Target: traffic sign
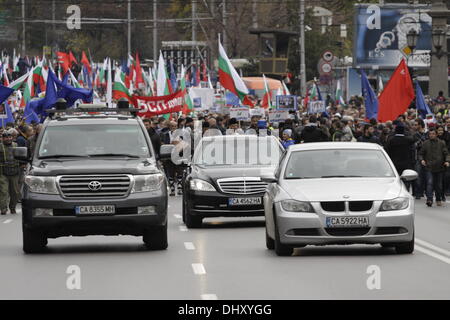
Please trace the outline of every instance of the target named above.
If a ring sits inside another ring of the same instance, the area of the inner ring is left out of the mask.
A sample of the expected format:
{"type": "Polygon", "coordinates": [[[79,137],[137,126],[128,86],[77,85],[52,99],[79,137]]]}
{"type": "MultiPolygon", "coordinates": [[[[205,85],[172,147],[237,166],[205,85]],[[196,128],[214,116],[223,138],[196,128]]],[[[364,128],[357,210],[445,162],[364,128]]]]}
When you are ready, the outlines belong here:
{"type": "Polygon", "coordinates": [[[333,60],[334,56],[334,54],[330,51],[329,50],[325,51],[322,55],[323,60],[325,60],[327,62],[331,62],[333,60]]]}

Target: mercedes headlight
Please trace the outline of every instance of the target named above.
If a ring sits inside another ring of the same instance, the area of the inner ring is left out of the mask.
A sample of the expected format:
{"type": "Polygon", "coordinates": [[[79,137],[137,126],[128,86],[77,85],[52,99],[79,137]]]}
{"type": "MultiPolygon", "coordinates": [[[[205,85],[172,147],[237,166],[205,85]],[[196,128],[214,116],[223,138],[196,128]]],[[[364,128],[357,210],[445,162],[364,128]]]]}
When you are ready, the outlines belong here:
{"type": "Polygon", "coordinates": [[[409,199],[405,197],[400,197],[390,200],[386,200],[382,202],[380,209],[380,211],[386,211],[401,210],[406,209],[409,205],[409,199]]]}
{"type": "Polygon", "coordinates": [[[305,202],[293,200],[284,200],[280,202],[283,209],[283,210],[293,212],[308,212],[313,213],[315,212],[313,208],[309,202],[305,202]]]}
{"type": "Polygon", "coordinates": [[[161,185],[164,180],[164,176],[161,174],[151,174],[149,175],[135,175],[134,178],[134,185],[132,189],[131,193],[143,192],[156,191],[160,189],[161,185]]]}
{"type": "Polygon", "coordinates": [[[49,194],[59,194],[58,190],[56,186],[56,178],[54,177],[36,176],[26,176],[24,181],[25,183],[29,188],[30,192],[36,193],[49,194]]]}
{"type": "Polygon", "coordinates": [[[213,185],[203,180],[199,179],[193,179],[191,180],[190,181],[190,189],[196,191],[216,191],[216,190],[213,185]]]}

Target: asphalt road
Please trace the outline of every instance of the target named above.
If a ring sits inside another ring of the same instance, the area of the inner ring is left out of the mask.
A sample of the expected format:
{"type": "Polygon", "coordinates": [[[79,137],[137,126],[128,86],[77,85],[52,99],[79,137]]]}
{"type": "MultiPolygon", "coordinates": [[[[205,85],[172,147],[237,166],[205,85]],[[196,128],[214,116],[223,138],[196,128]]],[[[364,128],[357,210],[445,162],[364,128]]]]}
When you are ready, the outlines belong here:
{"type": "Polygon", "coordinates": [[[216,299],[385,299],[450,299],[450,202],[444,207],[426,208],[424,201],[416,201],[416,251],[410,255],[398,255],[391,249],[373,245],[332,246],[297,249],[292,257],[280,257],[265,248],[264,227],[264,218],[205,219],[203,229],[187,230],[181,220],[181,197],[171,197],[169,212],[169,248],[165,251],[154,252],[145,250],[141,238],[128,236],[112,237],[95,236],[49,239],[48,252],[34,255],[25,255],[22,250],[21,214],[0,216],[0,299],[181,299],[185,300],[216,299]],[[73,280],[72,265],[78,268],[80,289],[68,289],[67,283],[73,280]]]}

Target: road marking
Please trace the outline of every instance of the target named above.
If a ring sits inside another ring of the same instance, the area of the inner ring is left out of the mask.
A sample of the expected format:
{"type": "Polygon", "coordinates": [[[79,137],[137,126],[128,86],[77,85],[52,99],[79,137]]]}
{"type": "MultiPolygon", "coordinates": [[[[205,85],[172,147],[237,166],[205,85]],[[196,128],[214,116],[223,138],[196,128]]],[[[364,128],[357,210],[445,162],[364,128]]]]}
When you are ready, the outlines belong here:
{"type": "Polygon", "coordinates": [[[415,248],[415,250],[419,251],[430,256],[442,261],[450,265],[450,258],[448,258],[432,251],[421,247],[416,245],[415,248]]]}
{"type": "Polygon", "coordinates": [[[192,269],[193,267],[194,274],[199,275],[207,274],[206,273],[206,271],[203,265],[204,264],[199,263],[196,263],[192,264],[192,269]]]}
{"type": "Polygon", "coordinates": [[[13,221],[12,219],[8,219],[6,220],[2,223],[7,224],[13,221]]]}
{"type": "Polygon", "coordinates": [[[202,300],[218,300],[218,299],[217,295],[213,294],[202,294],[201,297],[202,300]]]}
{"type": "Polygon", "coordinates": [[[425,241],[417,238],[415,238],[415,242],[420,245],[429,249],[433,250],[437,252],[445,255],[449,257],[450,257],[450,251],[443,249],[425,241]]]}
{"type": "Polygon", "coordinates": [[[178,214],[174,214],[174,217],[178,219],[182,219],[182,216],[178,214]]]}
{"type": "Polygon", "coordinates": [[[179,226],[179,231],[185,232],[188,231],[187,227],[185,226],[179,226]]]}
{"type": "Polygon", "coordinates": [[[193,243],[191,242],[184,242],[184,247],[185,245],[186,250],[195,250],[195,247],[193,243]]]}

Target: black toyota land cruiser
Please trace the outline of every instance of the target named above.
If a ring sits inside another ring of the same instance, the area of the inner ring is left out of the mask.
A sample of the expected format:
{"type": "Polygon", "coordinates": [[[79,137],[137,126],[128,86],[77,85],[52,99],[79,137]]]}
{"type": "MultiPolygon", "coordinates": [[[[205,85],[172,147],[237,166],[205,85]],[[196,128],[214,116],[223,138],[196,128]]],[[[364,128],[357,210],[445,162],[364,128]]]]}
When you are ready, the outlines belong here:
{"type": "Polygon", "coordinates": [[[86,105],[73,109],[54,111],[52,116],[46,120],[25,178],[22,203],[23,221],[23,249],[26,253],[41,252],[47,244],[47,239],[66,236],[109,235],[126,235],[143,236],[143,241],[149,249],[162,250],[167,248],[167,209],[168,205],[167,182],[163,172],[157,163],[150,139],[140,118],[125,105],[127,109],[101,109],[100,106],[86,105]]]}

